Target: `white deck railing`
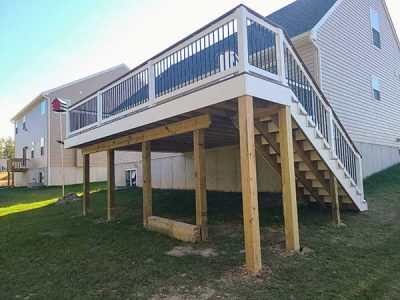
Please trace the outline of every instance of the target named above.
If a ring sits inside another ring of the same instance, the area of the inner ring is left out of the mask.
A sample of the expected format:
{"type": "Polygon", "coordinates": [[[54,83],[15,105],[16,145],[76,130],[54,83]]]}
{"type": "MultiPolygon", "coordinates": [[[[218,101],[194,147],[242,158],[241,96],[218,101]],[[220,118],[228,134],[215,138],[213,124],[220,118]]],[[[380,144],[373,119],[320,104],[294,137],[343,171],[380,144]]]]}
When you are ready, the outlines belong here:
{"type": "Polygon", "coordinates": [[[290,88],[315,125],[318,132],[332,151],[333,157],[337,158],[353,181],[362,189],[361,157],[351,140],[291,43],[290,39],[281,28],[270,23],[262,16],[241,5],[165,51],[146,62],[121,78],[72,106],[68,110],[67,135],[71,136],[101,125],[155,104],[168,98],[174,97],[226,77],[244,73],[254,73],[282,83],[290,88]]]}

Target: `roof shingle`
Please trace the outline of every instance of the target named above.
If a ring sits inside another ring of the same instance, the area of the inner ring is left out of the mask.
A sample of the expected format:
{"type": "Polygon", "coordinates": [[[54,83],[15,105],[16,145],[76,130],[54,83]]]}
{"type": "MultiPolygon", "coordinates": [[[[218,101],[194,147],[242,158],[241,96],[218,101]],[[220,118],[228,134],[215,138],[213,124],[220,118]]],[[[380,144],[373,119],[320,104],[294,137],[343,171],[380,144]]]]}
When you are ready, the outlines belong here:
{"type": "Polygon", "coordinates": [[[298,0],[271,14],[265,18],[281,26],[286,30],[290,37],[294,37],[309,31],[313,29],[314,27],[337,1],[338,0],[298,0]]]}

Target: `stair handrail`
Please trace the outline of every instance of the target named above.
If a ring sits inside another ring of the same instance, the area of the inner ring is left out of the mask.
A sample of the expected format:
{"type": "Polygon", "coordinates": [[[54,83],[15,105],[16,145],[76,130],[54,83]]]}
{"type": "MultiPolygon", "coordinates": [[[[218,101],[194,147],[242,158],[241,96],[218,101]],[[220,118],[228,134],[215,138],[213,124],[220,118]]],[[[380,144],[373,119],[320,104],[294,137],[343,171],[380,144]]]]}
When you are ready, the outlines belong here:
{"type": "MultiPolygon", "coordinates": [[[[323,105],[327,111],[329,116],[326,121],[328,126],[329,126],[328,130],[329,140],[327,140],[328,144],[331,146],[331,150],[334,158],[340,160],[338,153],[342,149],[336,149],[336,143],[335,136],[333,133],[333,127],[336,126],[342,135],[347,145],[354,155],[356,159],[356,174],[352,174],[351,170],[347,170],[348,165],[344,162],[341,161],[341,163],[344,168],[358,186],[361,191],[362,189],[362,176],[359,175],[362,174],[361,165],[361,160],[362,158],[360,153],[339,119],[332,107],[326,98],[318,85],[301,58],[287,34],[285,32],[285,37],[283,42],[292,55],[303,74],[306,78],[311,87],[318,97],[317,98],[323,105]]],[[[288,82],[283,82],[286,84],[288,82]]],[[[302,105],[301,103],[298,104],[302,105]]]]}

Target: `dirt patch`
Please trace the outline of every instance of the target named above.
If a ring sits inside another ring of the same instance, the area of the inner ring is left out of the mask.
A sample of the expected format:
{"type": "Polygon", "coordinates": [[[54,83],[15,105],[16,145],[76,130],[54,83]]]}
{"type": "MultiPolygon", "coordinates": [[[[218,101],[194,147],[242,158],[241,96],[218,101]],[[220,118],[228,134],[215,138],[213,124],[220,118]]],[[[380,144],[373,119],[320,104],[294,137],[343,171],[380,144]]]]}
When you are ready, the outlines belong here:
{"type": "Polygon", "coordinates": [[[63,204],[67,204],[75,202],[81,201],[81,198],[75,193],[70,193],[58,199],[55,203],[57,205],[63,204]]]}
{"type": "Polygon", "coordinates": [[[158,300],[162,299],[173,300],[189,300],[193,299],[204,300],[217,298],[219,299],[223,299],[226,297],[216,296],[216,290],[206,287],[199,287],[191,288],[184,286],[178,286],[176,287],[162,287],[157,294],[153,295],[149,300],[158,300]]]}
{"type": "Polygon", "coordinates": [[[245,266],[239,267],[241,268],[231,270],[227,272],[223,275],[219,281],[226,284],[234,284],[248,281],[255,282],[264,282],[270,280],[272,276],[272,272],[270,268],[266,266],[263,266],[262,270],[256,273],[252,272],[250,272],[245,266]]]}
{"type": "Polygon", "coordinates": [[[286,250],[286,248],[285,244],[281,243],[279,244],[275,244],[269,247],[269,249],[271,252],[283,257],[288,257],[294,255],[294,254],[307,255],[313,252],[310,248],[306,247],[302,247],[301,246],[300,251],[290,251],[286,250]]]}
{"type": "Polygon", "coordinates": [[[243,226],[240,224],[224,224],[226,223],[218,225],[217,224],[217,229],[216,231],[218,235],[221,235],[225,237],[234,238],[238,237],[243,236],[243,226]]]}
{"type": "Polygon", "coordinates": [[[187,255],[199,255],[203,257],[213,257],[218,256],[218,254],[215,250],[211,248],[195,249],[191,246],[176,246],[176,247],[165,253],[165,254],[176,257],[181,257],[187,255]]]}

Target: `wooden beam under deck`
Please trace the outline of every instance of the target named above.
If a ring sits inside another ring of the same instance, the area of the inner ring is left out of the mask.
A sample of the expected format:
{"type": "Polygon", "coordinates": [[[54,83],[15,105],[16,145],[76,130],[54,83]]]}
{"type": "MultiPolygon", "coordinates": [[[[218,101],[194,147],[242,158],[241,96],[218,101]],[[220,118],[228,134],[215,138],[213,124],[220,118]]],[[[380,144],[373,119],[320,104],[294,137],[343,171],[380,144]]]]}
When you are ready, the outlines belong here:
{"type": "Polygon", "coordinates": [[[120,148],[131,145],[135,144],[139,144],[143,142],[148,141],[156,140],[193,131],[210,127],[212,120],[210,114],[205,114],[200,116],[173,123],[144,131],[129,135],[117,138],[107,141],[100,142],[100,143],[82,148],[82,154],[88,154],[105,151],[107,150],[120,148]]]}
{"type": "Polygon", "coordinates": [[[330,195],[332,200],[331,204],[332,212],[332,218],[333,222],[336,226],[340,226],[341,224],[340,211],[339,201],[338,190],[338,184],[336,176],[331,171],[330,173],[330,195]]]}
{"type": "Polygon", "coordinates": [[[107,194],[107,220],[111,220],[116,217],[115,216],[115,153],[113,149],[107,151],[107,181],[108,185],[107,194]]]}
{"type": "Polygon", "coordinates": [[[194,138],[194,155],[195,179],[194,187],[195,185],[196,211],[196,223],[200,228],[201,235],[201,239],[204,241],[208,240],[208,228],[207,205],[206,175],[205,147],[204,130],[200,129],[193,132],[194,138]]]}
{"type": "Polygon", "coordinates": [[[152,214],[152,195],[151,160],[151,152],[150,141],[143,141],[142,144],[142,167],[143,189],[143,226],[147,228],[149,218],[152,214]]]}
{"type": "Polygon", "coordinates": [[[244,229],[245,247],[246,265],[249,270],[256,273],[262,269],[261,256],[260,236],[258,203],[257,182],[256,159],[255,147],[254,128],[253,99],[251,96],[243,96],[238,99],[239,132],[240,136],[240,151],[241,173],[244,229]]]}
{"type": "Polygon", "coordinates": [[[282,192],[284,215],[285,226],[286,246],[287,250],[300,250],[297,207],[295,173],[293,146],[292,133],[292,120],[290,108],[291,107],[285,106],[280,108],[278,112],[279,123],[280,143],[280,150],[282,174],[281,178],[282,182],[282,192]]]}
{"type": "Polygon", "coordinates": [[[90,191],[90,155],[88,154],[84,154],[83,157],[83,216],[87,216],[88,214],[90,191]]]}
{"type": "Polygon", "coordinates": [[[189,224],[168,219],[155,216],[150,216],[148,219],[148,223],[147,228],[150,230],[166,234],[176,239],[181,241],[194,243],[200,241],[201,237],[200,232],[200,227],[196,225],[189,224]]]}

